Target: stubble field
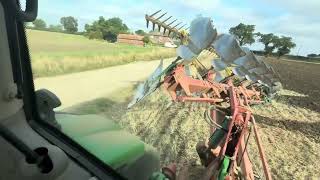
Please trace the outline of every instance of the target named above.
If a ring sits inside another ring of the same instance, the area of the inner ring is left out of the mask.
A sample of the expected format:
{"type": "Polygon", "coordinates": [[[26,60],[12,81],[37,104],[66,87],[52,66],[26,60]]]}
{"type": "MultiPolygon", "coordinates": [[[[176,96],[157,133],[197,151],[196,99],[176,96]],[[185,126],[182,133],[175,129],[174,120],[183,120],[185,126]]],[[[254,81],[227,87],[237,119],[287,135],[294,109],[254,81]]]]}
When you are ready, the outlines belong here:
{"type": "Polygon", "coordinates": [[[91,70],[100,69],[112,66],[127,64],[131,62],[157,60],[157,59],[173,57],[175,54],[175,49],[156,46],[148,46],[144,47],[115,43],[111,43],[101,40],[91,40],[81,35],[77,35],[52,32],[26,29],[26,31],[31,58],[33,73],[34,77],[43,77],[60,75],[91,70]]]}
{"type": "MultiPolygon", "coordinates": [[[[274,68],[281,78],[284,89],[280,91],[270,104],[258,105],[253,107],[260,134],[270,167],[272,175],[274,179],[320,179],[320,171],[318,164],[320,157],[319,151],[320,147],[320,82],[318,78],[320,77],[320,64],[308,64],[300,62],[292,62],[269,58],[267,60],[274,68]]],[[[169,97],[162,88],[129,110],[126,109],[127,103],[131,100],[135,87],[133,86],[115,92],[110,96],[85,103],[73,108],[72,112],[87,114],[89,113],[100,114],[112,119],[122,125],[125,129],[138,136],[147,143],[152,145],[159,151],[161,158],[161,164],[165,165],[172,162],[176,163],[180,172],[188,172],[189,179],[200,179],[205,170],[201,165],[195,150],[195,146],[198,141],[208,137],[208,126],[203,119],[203,113],[206,107],[206,104],[186,103],[172,103],[169,97]]],[[[253,138],[251,137],[248,150],[255,169],[255,173],[263,179],[262,170],[257,151],[253,138]]]]}

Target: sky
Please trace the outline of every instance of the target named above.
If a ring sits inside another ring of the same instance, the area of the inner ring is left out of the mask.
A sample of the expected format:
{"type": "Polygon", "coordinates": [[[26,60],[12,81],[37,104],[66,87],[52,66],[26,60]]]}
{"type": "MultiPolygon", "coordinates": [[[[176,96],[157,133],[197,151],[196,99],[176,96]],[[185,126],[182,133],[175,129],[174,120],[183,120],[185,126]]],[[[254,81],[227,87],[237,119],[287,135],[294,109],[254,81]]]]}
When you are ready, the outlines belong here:
{"type": "MultiPolygon", "coordinates": [[[[167,17],[171,15],[186,24],[190,24],[193,19],[199,15],[212,18],[214,25],[219,33],[228,33],[229,28],[235,26],[240,23],[256,25],[256,32],[267,33],[273,33],[277,35],[283,35],[292,37],[297,46],[292,50],[290,54],[298,55],[306,55],[312,53],[320,54],[320,43],[317,42],[320,40],[320,0],[224,0],[160,0],[154,1],[132,0],[128,1],[114,0],[39,0],[39,12],[38,17],[45,20],[49,24],[58,24],[61,17],[66,16],[73,16],[78,19],[79,29],[83,30],[84,24],[91,23],[100,16],[104,16],[105,18],[120,17],[132,32],[138,29],[147,30],[144,18],[144,14],[151,14],[160,9],[164,12],[168,13],[167,17]]],[[[259,43],[254,43],[250,48],[258,50],[264,47],[259,43]]]]}

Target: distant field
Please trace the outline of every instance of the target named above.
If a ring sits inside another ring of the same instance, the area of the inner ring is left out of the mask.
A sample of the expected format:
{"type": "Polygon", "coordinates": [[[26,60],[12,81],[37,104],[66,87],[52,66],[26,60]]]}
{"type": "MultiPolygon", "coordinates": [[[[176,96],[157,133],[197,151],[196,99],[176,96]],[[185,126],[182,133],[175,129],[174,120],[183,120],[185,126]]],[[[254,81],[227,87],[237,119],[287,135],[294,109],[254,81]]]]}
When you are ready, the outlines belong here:
{"type": "Polygon", "coordinates": [[[35,77],[51,76],[56,75],[82,71],[95,69],[118,65],[140,60],[153,60],[163,58],[173,57],[175,54],[175,50],[161,47],[140,47],[122,44],[110,43],[104,41],[90,40],[83,36],[79,35],[74,35],[59,33],[42,31],[32,30],[27,30],[28,43],[29,45],[32,61],[33,72],[35,77]]]}

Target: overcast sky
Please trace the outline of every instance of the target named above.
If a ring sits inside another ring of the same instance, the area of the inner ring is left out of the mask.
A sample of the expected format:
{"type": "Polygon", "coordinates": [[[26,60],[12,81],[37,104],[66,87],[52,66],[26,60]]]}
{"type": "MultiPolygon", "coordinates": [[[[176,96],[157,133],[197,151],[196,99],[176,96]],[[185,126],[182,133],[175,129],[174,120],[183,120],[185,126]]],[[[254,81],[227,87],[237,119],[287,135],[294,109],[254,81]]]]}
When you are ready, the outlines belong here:
{"type": "MultiPolygon", "coordinates": [[[[79,23],[79,29],[83,30],[84,24],[93,22],[100,16],[104,16],[105,18],[120,17],[129,28],[133,31],[138,29],[142,29],[146,30],[144,16],[146,13],[150,14],[160,9],[177,18],[182,22],[189,24],[192,19],[199,15],[211,17],[219,33],[227,33],[229,28],[240,23],[251,24],[256,25],[256,31],[264,33],[273,33],[279,35],[291,36],[297,45],[297,47],[291,51],[291,54],[297,54],[304,55],[312,53],[320,53],[320,18],[320,0],[263,0],[259,1],[255,0],[170,0],[145,1],[139,0],[134,1],[110,0],[39,0],[39,17],[45,20],[49,24],[58,24],[61,16],[73,16],[77,18],[79,23]]],[[[253,49],[262,49],[261,45],[256,43],[250,47],[253,49]]]]}

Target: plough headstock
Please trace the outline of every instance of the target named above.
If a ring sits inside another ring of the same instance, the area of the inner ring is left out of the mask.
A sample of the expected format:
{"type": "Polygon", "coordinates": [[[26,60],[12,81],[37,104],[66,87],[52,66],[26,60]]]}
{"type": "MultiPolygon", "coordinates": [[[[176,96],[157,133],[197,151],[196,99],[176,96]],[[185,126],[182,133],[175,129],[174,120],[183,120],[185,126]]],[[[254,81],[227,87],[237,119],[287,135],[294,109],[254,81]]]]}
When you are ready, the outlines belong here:
{"type": "Polygon", "coordinates": [[[178,102],[189,101],[203,103],[208,103],[213,107],[222,107],[224,103],[223,116],[216,116],[219,108],[208,108],[206,118],[209,118],[209,123],[213,128],[207,145],[197,145],[197,151],[201,160],[208,169],[211,178],[218,179],[235,179],[239,177],[247,179],[254,179],[253,170],[247,154],[245,139],[249,139],[249,123],[253,127],[257,142],[266,178],[271,179],[266,160],[260,141],[250,106],[261,103],[282,86],[272,67],[265,63],[261,58],[257,58],[247,47],[241,47],[234,36],[227,34],[218,34],[211,19],[206,17],[198,17],[191,22],[189,34],[179,30],[184,26],[177,28],[181,23],[174,25],[176,19],[170,23],[166,23],[171,17],[161,20],[167,13],[155,17],[161,10],[150,15],[146,15],[147,27],[151,21],[153,30],[158,26],[160,32],[160,28],[164,28],[164,34],[167,30],[169,35],[173,33],[183,41],[177,49],[177,59],[169,65],[166,69],[162,70],[163,65],[162,61],[156,70],[144,83],[140,85],[134,99],[129,105],[128,108],[140,101],[145,97],[150,94],[161,85],[163,85],[171,97],[173,101],[178,102]],[[205,69],[206,72],[196,79],[187,73],[191,62],[198,61],[197,57],[205,50],[213,51],[220,57],[212,60],[212,65],[210,69],[205,69]],[[212,155],[213,150],[218,153],[212,155]]]}
{"type": "Polygon", "coordinates": [[[164,13],[157,17],[155,17],[157,14],[161,12],[161,10],[159,10],[154,13],[150,15],[145,14],[146,24],[148,28],[151,21],[152,25],[152,30],[154,31],[157,25],[159,33],[161,31],[161,27],[163,29],[163,33],[165,36],[167,31],[167,35],[170,36],[171,32],[175,36],[181,39],[185,38],[186,36],[185,31],[182,31],[186,24],[182,25],[181,26],[182,22],[176,23],[177,19],[174,20],[170,22],[169,20],[172,18],[172,16],[170,16],[163,20],[160,20],[168,13],[164,13]],[[169,24],[168,22],[169,21],[169,24]]]}

